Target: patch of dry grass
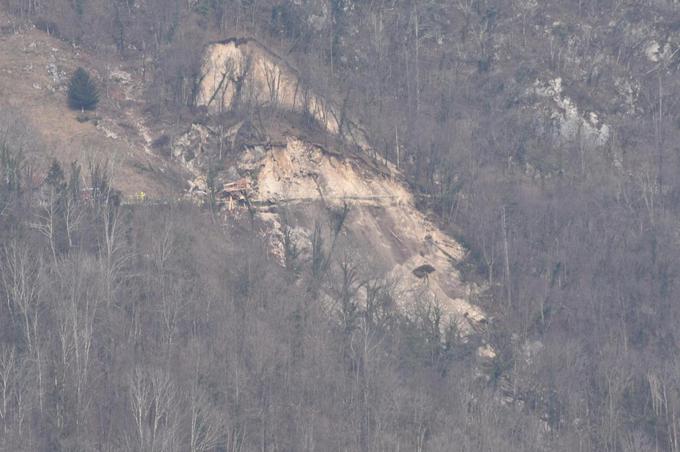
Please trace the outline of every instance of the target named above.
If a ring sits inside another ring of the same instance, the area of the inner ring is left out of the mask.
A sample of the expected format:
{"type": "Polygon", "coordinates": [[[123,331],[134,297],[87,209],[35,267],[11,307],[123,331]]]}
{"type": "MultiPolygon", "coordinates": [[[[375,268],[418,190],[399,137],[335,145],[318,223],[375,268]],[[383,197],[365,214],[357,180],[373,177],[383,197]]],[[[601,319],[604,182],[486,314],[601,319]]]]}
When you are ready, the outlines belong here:
{"type": "MultiPolygon", "coordinates": [[[[117,127],[113,131],[109,124],[130,124],[130,117],[141,118],[142,102],[127,102],[125,96],[133,87],[122,87],[118,81],[108,79],[108,70],[125,66],[114,54],[110,57],[95,56],[34,28],[13,26],[10,18],[0,12],[0,109],[15,111],[29,122],[28,126],[39,134],[45,150],[44,167],[51,158],[56,158],[66,165],[76,159],[85,166],[91,161],[109,161],[113,163],[115,187],[127,194],[143,191],[152,196],[175,196],[182,191],[183,171],[159,156],[145,152],[146,140],[135,127],[117,127]],[[66,99],[66,86],[68,77],[79,65],[89,70],[101,86],[101,101],[94,120],[78,121],[79,112],[68,109],[66,99]],[[63,77],[56,83],[49,71],[55,67],[63,77]],[[142,171],[138,168],[155,168],[154,172],[142,171]]],[[[137,93],[142,90],[136,85],[137,93]]]]}

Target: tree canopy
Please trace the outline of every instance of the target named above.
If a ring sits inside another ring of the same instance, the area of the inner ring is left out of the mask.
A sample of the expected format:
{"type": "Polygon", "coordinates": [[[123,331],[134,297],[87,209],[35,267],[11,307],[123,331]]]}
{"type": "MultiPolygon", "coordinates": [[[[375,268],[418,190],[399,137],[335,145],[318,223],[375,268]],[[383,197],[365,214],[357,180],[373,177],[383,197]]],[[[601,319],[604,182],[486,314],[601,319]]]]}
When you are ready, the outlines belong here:
{"type": "Polygon", "coordinates": [[[98,90],[95,83],[85,69],[79,67],[73,74],[69,82],[68,95],[68,102],[70,108],[78,110],[94,110],[99,102],[99,97],[98,90]]]}

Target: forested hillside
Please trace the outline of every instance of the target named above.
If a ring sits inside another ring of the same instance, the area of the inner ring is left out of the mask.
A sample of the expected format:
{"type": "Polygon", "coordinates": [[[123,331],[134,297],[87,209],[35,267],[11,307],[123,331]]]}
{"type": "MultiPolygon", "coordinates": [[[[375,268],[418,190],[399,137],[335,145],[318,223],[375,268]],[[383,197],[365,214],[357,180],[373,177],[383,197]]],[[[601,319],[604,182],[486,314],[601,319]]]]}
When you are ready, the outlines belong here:
{"type": "Polygon", "coordinates": [[[116,104],[107,61],[124,62],[139,87],[133,100],[154,138],[141,140],[149,162],[181,162],[182,170],[207,176],[231,171],[240,139],[271,143],[292,131],[325,148],[349,149],[360,130],[370,164],[402,173],[424,215],[467,247],[467,256],[456,263],[472,290],[468,296],[489,316],[475,336],[467,336],[455,325],[444,326],[438,304],[423,301],[421,310],[407,315],[395,307],[394,281],[374,268],[353,267],[348,259],[337,211],[318,217],[310,255],[298,252],[284,229],[285,266],[273,259],[253,209],[225,225],[210,202],[203,209],[182,201],[141,207],[126,204],[101,153],[91,162],[52,164],[39,119],[22,117],[27,106],[0,104],[0,292],[5,300],[0,308],[0,448],[7,450],[230,450],[680,451],[679,273],[680,253],[680,4],[672,0],[625,1],[439,0],[373,1],[347,0],[0,0],[9,21],[0,25],[0,38],[35,28],[88,57],[108,116],[127,108],[116,104]],[[212,44],[251,41],[273,54],[297,81],[305,86],[304,99],[332,102],[336,137],[310,108],[287,112],[249,94],[244,77],[251,62],[244,56],[241,75],[230,67],[231,101],[214,108],[214,95],[205,96],[205,49],[212,44]],[[220,129],[219,140],[196,151],[187,135],[220,129]],[[491,353],[480,359],[479,346],[488,343],[491,353]],[[44,168],[44,183],[37,184],[36,168],[44,168]],[[222,130],[236,130],[225,145],[222,130]],[[185,141],[192,152],[174,152],[185,141]]]}

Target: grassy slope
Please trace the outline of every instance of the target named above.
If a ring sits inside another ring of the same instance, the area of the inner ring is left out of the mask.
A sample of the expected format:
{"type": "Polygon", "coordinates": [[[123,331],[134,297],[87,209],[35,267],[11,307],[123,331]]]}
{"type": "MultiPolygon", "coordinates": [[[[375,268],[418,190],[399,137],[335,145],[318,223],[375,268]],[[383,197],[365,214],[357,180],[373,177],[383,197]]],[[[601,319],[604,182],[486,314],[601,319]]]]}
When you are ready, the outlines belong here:
{"type": "Polygon", "coordinates": [[[144,103],[138,101],[141,90],[133,77],[132,83],[126,84],[111,79],[110,72],[125,66],[117,57],[103,53],[93,55],[82,49],[77,49],[36,29],[14,27],[6,15],[0,12],[0,108],[15,111],[29,122],[30,128],[38,132],[44,144],[45,153],[39,166],[45,168],[49,159],[56,158],[65,164],[77,159],[86,167],[88,162],[110,160],[114,165],[114,185],[126,194],[143,191],[152,196],[164,197],[180,195],[186,177],[181,170],[164,159],[149,152],[149,137],[144,137],[136,123],[143,122],[142,108],[144,103]],[[96,115],[101,118],[99,128],[92,122],[81,123],[77,121],[78,112],[70,111],[66,104],[66,79],[56,85],[48,71],[49,63],[55,63],[60,73],[70,74],[76,67],[83,66],[93,74],[101,87],[101,100],[96,115]]]}

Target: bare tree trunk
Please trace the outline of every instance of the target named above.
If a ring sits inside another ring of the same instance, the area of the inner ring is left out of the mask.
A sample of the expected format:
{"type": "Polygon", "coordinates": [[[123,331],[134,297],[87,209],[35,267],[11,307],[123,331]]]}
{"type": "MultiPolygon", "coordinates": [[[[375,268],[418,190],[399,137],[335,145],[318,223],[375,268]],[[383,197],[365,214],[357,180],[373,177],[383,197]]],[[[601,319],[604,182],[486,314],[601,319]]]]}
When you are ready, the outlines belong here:
{"type": "Polygon", "coordinates": [[[503,237],[504,255],[504,260],[506,280],[506,292],[508,309],[512,306],[512,301],[511,296],[512,292],[511,281],[510,265],[509,256],[509,249],[507,233],[506,212],[506,208],[504,205],[501,210],[502,230],[503,237]]]}
{"type": "Polygon", "coordinates": [[[40,287],[39,280],[41,272],[41,263],[30,254],[29,250],[16,244],[11,244],[3,249],[3,258],[0,262],[0,278],[8,299],[8,305],[15,306],[20,313],[29,356],[35,362],[38,381],[38,396],[40,412],[43,413],[43,377],[41,345],[37,333],[43,329],[39,326],[40,316],[40,287]]]}
{"type": "Polygon", "coordinates": [[[399,126],[395,125],[395,137],[396,157],[396,164],[398,170],[400,167],[400,149],[399,140],[398,127],[399,126]]]}
{"type": "Polygon", "coordinates": [[[420,51],[419,39],[420,39],[418,3],[417,1],[414,2],[415,24],[415,67],[416,75],[415,73],[416,93],[416,116],[418,116],[420,111],[420,60],[419,55],[420,51]]]}

